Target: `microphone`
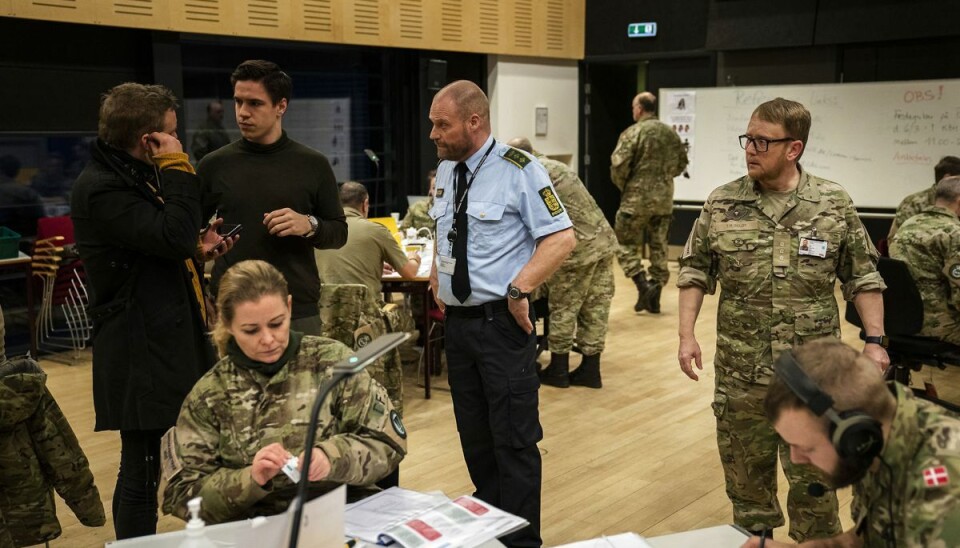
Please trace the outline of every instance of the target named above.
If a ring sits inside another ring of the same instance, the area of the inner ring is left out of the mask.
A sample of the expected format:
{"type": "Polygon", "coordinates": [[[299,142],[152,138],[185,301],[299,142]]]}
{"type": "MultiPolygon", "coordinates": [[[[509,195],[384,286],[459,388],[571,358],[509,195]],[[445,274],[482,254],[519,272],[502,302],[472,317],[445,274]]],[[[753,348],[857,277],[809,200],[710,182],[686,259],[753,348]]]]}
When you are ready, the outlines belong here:
{"type": "Polygon", "coordinates": [[[823,483],[815,482],[808,485],[807,492],[810,496],[817,498],[824,496],[828,492],[833,492],[836,490],[833,488],[829,488],[822,484],[823,483]]]}
{"type": "Polygon", "coordinates": [[[372,149],[366,148],[368,149],[363,149],[364,152],[370,160],[379,166],[380,160],[378,156],[376,154],[372,149]]]}
{"type": "Polygon", "coordinates": [[[297,494],[291,503],[295,505],[295,512],[291,527],[289,547],[296,548],[298,543],[304,503],[306,498],[309,479],[309,468],[311,463],[312,451],[315,441],[321,407],[326,397],[339,382],[346,378],[356,374],[388,352],[401,344],[409,338],[411,334],[404,332],[386,334],[375,339],[332,367],[333,377],[320,387],[310,415],[306,439],[300,479],[297,490],[297,494]]]}

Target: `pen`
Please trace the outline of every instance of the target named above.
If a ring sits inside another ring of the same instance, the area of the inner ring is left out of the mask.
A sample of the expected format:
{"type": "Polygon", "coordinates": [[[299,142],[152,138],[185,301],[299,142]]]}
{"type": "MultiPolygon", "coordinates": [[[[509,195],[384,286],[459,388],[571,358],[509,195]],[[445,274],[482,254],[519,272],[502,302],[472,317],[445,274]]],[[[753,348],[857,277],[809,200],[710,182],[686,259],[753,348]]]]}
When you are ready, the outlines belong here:
{"type": "Polygon", "coordinates": [[[761,531],[759,548],[764,548],[767,532],[766,528],[761,531]]]}
{"type": "Polygon", "coordinates": [[[356,539],[349,539],[344,543],[344,548],[353,548],[356,544],[356,539]]]}

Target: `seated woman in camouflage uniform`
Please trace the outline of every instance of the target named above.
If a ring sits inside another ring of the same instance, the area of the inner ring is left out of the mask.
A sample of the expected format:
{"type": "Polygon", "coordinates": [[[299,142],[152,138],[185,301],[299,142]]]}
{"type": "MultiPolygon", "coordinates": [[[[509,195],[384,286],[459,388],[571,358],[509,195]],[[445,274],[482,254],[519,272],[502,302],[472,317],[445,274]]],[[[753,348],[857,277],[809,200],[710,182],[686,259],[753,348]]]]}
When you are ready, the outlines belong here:
{"type": "MultiPolygon", "coordinates": [[[[187,520],[186,501],[202,495],[202,518],[211,524],[283,512],[295,495],[296,485],[280,469],[293,454],[302,460],[309,412],[319,386],[331,376],[331,366],[352,353],[348,347],[330,339],[303,335],[290,329],[291,300],[284,277],[274,267],[263,261],[243,261],[230,268],[221,280],[218,296],[219,320],[212,336],[223,358],[195,385],[183,404],[176,426],[164,438],[163,472],[168,480],[162,510],[187,520]]],[[[383,387],[362,372],[335,387],[322,408],[309,473],[311,498],[341,485],[368,486],[394,470],[406,452],[406,432],[383,387]]]]}

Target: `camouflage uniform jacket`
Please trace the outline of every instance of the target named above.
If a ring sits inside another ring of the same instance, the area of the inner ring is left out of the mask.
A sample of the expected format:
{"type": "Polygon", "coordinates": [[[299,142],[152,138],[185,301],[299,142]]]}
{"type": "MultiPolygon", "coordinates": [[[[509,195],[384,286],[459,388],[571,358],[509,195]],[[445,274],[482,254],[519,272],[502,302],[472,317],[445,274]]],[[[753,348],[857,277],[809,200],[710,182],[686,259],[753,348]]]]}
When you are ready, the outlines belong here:
{"type": "Polygon", "coordinates": [[[52,493],[54,489],[63,498],[82,524],[88,526],[102,526],[105,522],[104,509],[87,460],[68,422],[45,385],[46,375],[33,360],[24,358],[0,364],[0,546],[24,546],[42,544],[60,536],[61,530],[52,493]]]}
{"type": "Polygon", "coordinates": [[[592,264],[616,254],[618,242],[615,233],[594,199],[573,170],[565,164],[534,152],[535,156],[546,169],[560,200],[566,207],[576,235],[577,241],[576,247],[563,263],[566,266],[582,266],[592,264]]]}
{"type": "MultiPolygon", "coordinates": [[[[235,365],[229,357],[222,359],[195,386],[184,402],[176,427],[175,458],[163,462],[164,476],[169,479],[163,502],[163,511],[187,519],[187,500],[197,496],[203,496],[202,516],[209,524],[283,512],[295,495],[296,485],[281,471],[262,488],[251,477],[251,465],[258,450],[272,443],[280,443],[290,454],[297,455],[303,450],[309,413],[320,385],[332,377],[331,366],[350,354],[350,349],[338,342],[320,337],[305,336],[295,357],[271,377],[235,365]]],[[[394,469],[406,452],[406,432],[383,387],[362,372],[336,385],[321,409],[316,446],[328,456],[332,469],[325,480],[311,483],[311,495],[321,494],[341,485],[370,485],[394,469]]]]}
{"type": "Polygon", "coordinates": [[[893,538],[888,534],[884,539],[884,532],[892,528],[898,548],[945,547],[960,546],[960,417],[935,404],[915,397],[911,391],[896,383],[890,383],[897,400],[897,410],[881,456],[888,467],[880,465],[854,486],[854,498],[851,509],[857,532],[865,547],[886,547],[893,538]]]}
{"type": "Polygon", "coordinates": [[[906,262],[920,292],[924,307],[924,325],[919,335],[939,337],[945,336],[944,330],[955,330],[960,322],[960,220],[953,211],[935,205],[927,207],[907,220],[896,233],[890,247],[891,257],[906,262]]]}
{"type": "Polygon", "coordinates": [[[412,227],[418,229],[425,227],[430,229],[432,233],[435,230],[436,222],[429,214],[429,210],[433,205],[435,199],[431,196],[427,199],[421,200],[416,202],[409,207],[407,212],[402,221],[402,227],[407,228],[412,227]]]}
{"type": "Polygon", "coordinates": [[[622,193],[621,202],[636,203],[651,215],[671,215],[673,210],[674,178],[682,173],[688,162],[686,151],[676,132],[653,116],[649,115],[642,118],[621,133],[615,150],[611,156],[611,180],[622,193]]]}
{"type": "Polygon", "coordinates": [[[909,219],[935,203],[936,191],[936,184],[923,190],[909,195],[902,200],[897,209],[888,237],[892,239],[895,234],[905,223],[909,219]]]}
{"type": "Polygon", "coordinates": [[[808,340],[826,336],[839,337],[839,318],[834,286],[836,279],[841,279],[844,298],[851,301],[858,292],[886,288],[876,268],[878,254],[867,234],[847,193],[836,184],[802,172],[796,192],[789,199],[782,218],[777,223],[764,208],[759,185],[747,176],[715,189],[710,195],[693,227],[681,257],[678,287],[696,286],[711,294],[715,292],[717,281],[722,286],[717,319],[718,338],[715,364],[741,380],[766,384],[772,372],[773,360],[784,350],[808,340]],[[825,244],[824,257],[800,254],[801,238],[815,248],[825,244]]]}

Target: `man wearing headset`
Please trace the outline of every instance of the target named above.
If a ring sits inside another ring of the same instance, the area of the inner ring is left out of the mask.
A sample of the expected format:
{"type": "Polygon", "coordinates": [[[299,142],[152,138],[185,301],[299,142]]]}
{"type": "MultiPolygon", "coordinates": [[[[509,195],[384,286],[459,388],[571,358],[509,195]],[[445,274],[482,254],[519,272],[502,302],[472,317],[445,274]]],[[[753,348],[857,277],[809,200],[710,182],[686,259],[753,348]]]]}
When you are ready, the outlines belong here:
{"type": "MultiPolygon", "coordinates": [[[[898,383],[885,384],[873,361],[837,340],[820,339],[783,353],[774,366],[776,376],[770,383],[764,404],[766,416],[789,447],[792,462],[811,464],[824,471],[833,489],[855,484],[852,511],[855,527],[836,537],[805,542],[800,546],[817,547],[960,547],[960,417],[935,404],[915,397],[911,390],[898,383]]],[[[752,537],[743,547],[774,547],[787,545],[752,537]]],[[[825,487],[815,484],[810,489],[811,494],[823,493],[825,487]]]]}

